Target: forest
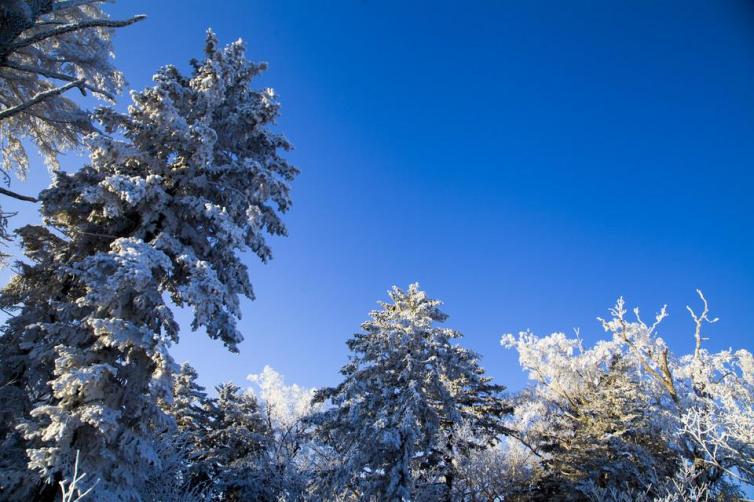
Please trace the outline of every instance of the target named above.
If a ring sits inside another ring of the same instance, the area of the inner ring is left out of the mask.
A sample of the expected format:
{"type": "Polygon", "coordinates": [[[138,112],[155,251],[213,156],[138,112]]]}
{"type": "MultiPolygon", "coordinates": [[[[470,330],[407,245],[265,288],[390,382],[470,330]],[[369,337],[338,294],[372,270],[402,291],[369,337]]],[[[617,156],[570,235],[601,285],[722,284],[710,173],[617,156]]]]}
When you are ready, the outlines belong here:
{"type": "Polygon", "coordinates": [[[701,290],[686,312],[690,353],[674,353],[660,334],[668,309],[662,306],[649,316],[619,297],[595,324],[604,334],[599,342],[587,345],[578,333],[542,336],[529,331],[502,335],[498,350],[515,352],[529,384],[514,393],[486,373],[480,355],[465,346],[461,329],[449,321],[441,301],[417,283],[394,286],[350,337],[342,333],[348,352],[336,386],[319,388],[291,385],[270,366],[251,377],[249,389],[230,382],[205,389],[192,365],[178,362],[170,352],[185,330],[176,319],[177,308],[191,312],[191,329],[204,333],[231,353],[246,350],[240,300],[266,294],[253,288],[249,273],[249,259],[265,263],[272,257],[271,236],[287,236],[285,216],[292,204],[299,168],[286,159],[291,145],[275,124],[281,107],[274,90],[256,85],[267,66],[250,59],[244,41],[222,45],[211,29],[206,32],[203,50],[184,72],[172,64],[154,69],[153,86],[129,92],[125,112],[117,108],[127,77],[115,65],[113,34],[151,21],[143,15],[114,20],[101,0],[4,0],[0,5],[0,168],[5,184],[0,195],[24,202],[37,223],[14,227],[15,214],[4,210],[0,219],[4,264],[13,274],[0,291],[0,307],[4,314],[0,343],[0,499],[11,501],[528,501],[746,501],[754,486],[754,355],[743,347],[711,352],[706,341],[718,319],[701,290]],[[49,186],[37,195],[23,194],[14,185],[30,169],[32,156],[40,156],[52,174],[49,186]],[[87,152],[84,165],[61,167],[71,149],[87,152]]]}

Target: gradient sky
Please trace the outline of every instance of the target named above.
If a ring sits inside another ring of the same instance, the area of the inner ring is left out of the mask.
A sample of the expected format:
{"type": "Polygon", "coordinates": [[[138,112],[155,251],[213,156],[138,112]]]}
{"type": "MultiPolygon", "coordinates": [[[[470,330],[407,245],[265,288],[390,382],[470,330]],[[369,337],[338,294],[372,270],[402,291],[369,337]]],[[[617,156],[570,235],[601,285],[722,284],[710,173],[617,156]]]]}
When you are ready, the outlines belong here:
{"type": "MultiPolygon", "coordinates": [[[[205,28],[212,27],[224,43],[240,37],[248,42],[249,58],[271,64],[259,85],[274,87],[283,105],[279,128],[296,145],[289,157],[302,171],[293,188],[294,206],[286,218],[290,237],[272,240],[274,260],[266,266],[248,257],[258,300],[244,303],[244,343],[236,356],[202,334],[186,331],[174,355],[197,366],[204,384],[237,381],[269,364],[293,382],[313,386],[336,384],[347,354],[345,343],[390,286],[419,281],[431,296],[444,300],[449,326],[465,332],[464,344],[483,354],[483,365],[496,380],[517,390],[526,382],[515,355],[499,346],[500,334],[529,328],[541,335],[578,328],[588,344],[604,335],[594,317],[604,315],[620,294],[649,318],[666,302],[672,314],[659,332],[678,353],[692,350],[692,325],[684,306],[698,306],[695,289],[702,288],[721,322],[707,329],[709,349],[754,348],[754,193],[754,7],[746,1],[468,1],[464,2],[342,1],[275,1],[123,0],[108,8],[115,18],[145,12],[148,20],[117,32],[117,62],[135,90],[148,85],[155,69],[170,62],[186,69],[189,58],[201,56],[205,28]]],[[[43,166],[36,165],[28,182],[13,187],[31,193],[47,181],[43,166]]],[[[85,159],[68,157],[66,168],[77,168],[85,159]]],[[[28,215],[15,218],[14,223],[34,220],[28,215]]]]}

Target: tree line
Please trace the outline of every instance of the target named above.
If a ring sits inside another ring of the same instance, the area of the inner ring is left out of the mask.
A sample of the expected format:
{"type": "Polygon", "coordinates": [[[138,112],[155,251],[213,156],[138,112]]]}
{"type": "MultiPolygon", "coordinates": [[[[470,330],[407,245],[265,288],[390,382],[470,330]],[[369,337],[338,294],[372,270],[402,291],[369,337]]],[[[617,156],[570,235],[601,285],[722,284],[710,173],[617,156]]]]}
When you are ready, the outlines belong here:
{"type": "Polygon", "coordinates": [[[393,290],[347,342],[350,354],[335,388],[310,389],[288,384],[270,367],[252,378],[256,393],[227,382],[207,393],[190,364],[177,365],[169,350],[181,334],[173,312],[177,306],[192,311],[192,330],[202,330],[235,353],[243,340],[238,298],[255,296],[242,253],[250,251],[264,263],[273,256],[265,236],[287,234],[283,216],[291,204],[291,184],[299,171],[284,158],[290,142],[273,127],[280,108],[273,90],[256,88],[253,81],[267,66],[249,61],[241,40],[223,47],[209,30],[202,59],[192,60],[189,74],[167,65],[156,72],[153,86],[133,93],[126,113],[112,107],[126,80],[111,61],[113,31],[143,20],[143,15],[117,21],[109,19],[99,0],[10,0],[0,4],[0,151],[6,187],[1,194],[28,202],[41,216],[41,223],[8,232],[8,213],[0,217],[0,238],[17,240],[24,254],[12,264],[14,275],[0,291],[0,306],[7,315],[0,336],[0,499],[13,500],[183,501],[188,500],[271,501],[323,500],[416,501],[567,500],[742,500],[754,482],[754,358],[748,350],[710,352],[703,346],[702,327],[715,321],[701,292],[701,310],[690,309],[694,353],[676,356],[656,332],[667,311],[664,307],[649,325],[620,298],[602,323],[606,339],[590,347],[559,332],[542,338],[528,332],[501,337],[503,348],[516,350],[531,385],[513,394],[487,376],[476,353],[461,346],[461,332],[443,326],[448,316],[417,284],[393,290]],[[52,184],[35,197],[10,190],[11,178],[28,170],[31,143],[52,170],[52,184]],[[59,171],[59,155],[73,147],[89,152],[89,163],[74,171],[59,171]],[[106,102],[90,111],[68,96],[75,90],[106,102]]]}

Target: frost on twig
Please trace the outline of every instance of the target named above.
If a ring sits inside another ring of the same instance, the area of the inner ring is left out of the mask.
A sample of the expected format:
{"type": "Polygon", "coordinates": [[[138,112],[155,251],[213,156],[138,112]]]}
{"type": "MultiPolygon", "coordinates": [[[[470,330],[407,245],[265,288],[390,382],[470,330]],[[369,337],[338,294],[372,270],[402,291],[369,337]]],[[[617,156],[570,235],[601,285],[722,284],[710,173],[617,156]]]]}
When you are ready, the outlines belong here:
{"type": "Polygon", "coordinates": [[[86,496],[90,494],[99,481],[98,479],[90,488],[84,490],[80,484],[87,474],[85,473],[78,474],[79,455],[80,453],[77,449],[72,480],[66,480],[59,482],[61,488],[62,502],[77,502],[83,500],[86,496]]]}
{"type": "Polygon", "coordinates": [[[511,436],[536,453],[535,459],[542,477],[537,488],[578,490],[598,500],[728,500],[727,494],[736,494],[741,485],[754,486],[754,356],[747,350],[727,350],[712,354],[702,346],[702,328],[705,323],[715,323],[704,295],[697,290],[703,304],[700,313],[688,308],[694,323],[695,351],[686,355],[673,355],[668,346],[657,334],[658,326],[668,314],[664,306],[651,324],[644,323],[637,308],[634,319],[627,319],[625,301],[619,297],[608,320],[600,319],[603,328],[613,336],[585,350],[580,339],[569,338],[561,332],[540,338],[528,332],[502,338],[501,345],[518,350],[521,367],[528,371],[534,386],[519,395],[511,428],[516,431],[511,436]],[[599,487],[596,493],[589,483],[599,487]]]}
{"type": "Polygon", "coordinates": [[[701,345],[703,340],[707,340],[701,337],[701,333],[702,325],[706,322],[711,324],[718,322],[719,318],[710,319],[708,316],[709,312],[708,303],[701,290],[697,289],[696,291],[703,303],[703,309],[701,314],[697,315],[690,306],[686,307],[695,323],[695,349],[694,358],[697,359],[700,357],[701,345]]]}

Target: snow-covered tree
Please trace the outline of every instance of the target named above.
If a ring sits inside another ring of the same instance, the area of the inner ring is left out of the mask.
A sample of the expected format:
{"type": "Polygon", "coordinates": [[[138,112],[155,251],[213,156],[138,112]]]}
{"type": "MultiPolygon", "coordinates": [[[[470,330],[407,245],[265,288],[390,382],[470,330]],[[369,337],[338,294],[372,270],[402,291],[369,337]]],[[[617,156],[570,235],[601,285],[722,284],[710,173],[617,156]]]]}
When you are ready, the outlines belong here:
{"type": "MultiPolygon", "coordinates": [[[[90,93],[96,97],[112,102],[125,83],[123,76],[112,64],[112,35],[115,28],[129,25],[143,18],[138,16],[122,21],[110,20],[100,6],[105,0],[7,0],[0,3],[0,175],[6,186],[10,184],[12,173],[23,178],[29,165],[29,157],[22,140],[28,139],[35,145],[47,165],[54,170],[58,168],[58,157],[63,151],[80,145],[82,137],[94,130],[90,114],[66,96],[66,92],[76,88],[83,95],[90,93]]],[[[7,214],[0,209],[0,239],[7,240],[7,214]]],[[[0,187],[0,194],[27,201],[35,201],[34,197],[24,196],[0,187]]]]}
{"type": "Polygon", "coordinates": [[[255,397],[251,393],[242,391],[238,385],[226,383],[216,387],[217,398],[212,401],[207,411],[210,427],[201,440],[200,456],[197,460],[204,465],[214,499],[227,501],[270,500],[269,494],[271,487],[264,481],[263,471],[259,466],[268,447],[269,429],[255,397]]]}
{"type": "Polygon", "coordinates": [[[112,35],[114,29],[131,24],[143,18],[138,16],[122,21],[110,20],[101,7],[105,0],[7,0],[0,5],[0,130],[2,163],[0,167],[5,174],[18,169],[22,174],[28,166],[28,156],[22,144],[23,137],[32,140],[48,165],[54,168],[59,167],[57,157],[62,151],[78,145],[82,137],[93,130],[89,114],[65,96],[66,90],[77,89],[83,94],[90,92],[96,97],[112,101],[125,84],[123,76],[112,64],[112,35]]]}
{"type": "Polygon", "coordinates": [[[509,437],[504,437],[497,444],[473,452],[469,455],[458,460],[458,483],[455,500],[475,502],[504,500],[509,501],[522,501],[534,499],[534,492],[531,488],[542,473],[535,454],[521,443],[509,437]]]}
{"type": "Polygon", "coordinates": [[[183,363],[174,375],[173,382],[173,398],[168,409],[175,419],[177,430],[182,433],[187,433],[192,435],[201,436],[208,427],[207,422],[207,410],[210,399],[202,386],[198,382],[198,372],[188,363],[183,363]]]}
{"type": "Polygon", "coordinates": [[[722,497],[735,493],[737,485],[751,483],[754,401],[753,371],[754,362],[750,353],[744,350],[709,354],[702,346],[701,328],[704,323],[716,321],[708,317],[707,301],[700,294],[705,309],[698,315],[691,311],[695,326],[696,349],[693,354],[676,357],[656,332],[667,313],[663,306],[651,325],[646,325],[635,308],[635,321],[627,320],[624,300],[620,299],[611,311],[612,319],[602,321],[603,328],[613,336],[585,350],[579,338],[569,338],[560,332],[541,339],[529,333],[503,337],[502,345],[518,350],[521,363],[535,385],[519,398],[512,427],[514,436],[534,452],[543,471],[542,478],[533,482],[537,489],[551,496],[557,493],[576,493],[602,500],[610,493],[633,493],[638,498],[681,500],[690,492],[705,497],[722,497]]]}
{"type": "Polygon", "coordinates": [[[296,384],[286,384],[285,377],[268,365],[263,368],[261,373],[248,375],[247,380],[254,384],[265,412],[271,425],[277,428],[286,429],[300,422],[301,419],[309,414],[312,408],[312,401],[316,389],[302,387],[296,384]]]}
{"type": "Polygon", "coordinates": [[[312,413],[317,411],[312,402],[315,390],[285,383],[283,376],[269,366],[265,366],[261,373],[248,375],[247,379],[255,385],[270,434],[265,458],[259,463],[266,484],[270,486],[277,499],[289,501],[302,500],[306,498],[312,481],[318,474],[317,450],[310,433],[310,427],[305,419],[312,413]]]}
{"type": "Polygon", "coordinates": [[[13,419],[4,424],[4,437],[18,445],[20,431],[31,469],[48,484],[71,475],[73,452],[81,450],[80,467],[92,477],[101,479],[95,490],[97,500],[130,500],[138,497],[139,488],[161,461],[152,438],[172,428],[172,421],[159,405],[171,401],[172,374],[177,367],[167,351],[179,334],[168,300],[193,310],[193,329],[202,329],[234,351],[243,339],[237,327],[240,294],[253,298],[252,286],[240,253],[249,249],[265,262],[272,256],[263,233],[286,234],[280,215],[290,206],[289,183],[298,172],[281,157],[278,150],[288,148],[287,140],[269,130],[280,108],[271,89],[253,90],[252,79],[266,67],[247,61],[243,42],[236,42],[222,49],[212,33],[208,34],[205,60],[193,62],[193,74],[184,76],[173,66],[164,67],[154,77],[156,86],[132,95],[133,103],[126,114],[103,108],[95,114],[104,132],[88,137],[92,162],[74,174],[57,173],[51,187],[39,195],[46,227],[25,227],[20,232],[29,263],[18,263],[19,272],[0,295],[0,306],[20,309],[5,325],[1,350],[3,395],[23,395],[21,402],[11,403],[13,419]]]}
{"type": "MultiPolygon", "coordinates": [[[[186,362],[174,376],[174,397],[168,409],[176,421],[176,432],[165,444],[171,450],[166,456],[173,455],[173,462],[157,474],[147,492],[153,498],[169,501],[177,499],[171,494],[160,492],[161,487],[167,484],[172,492],[180,494],[179,500],[233,500],[274,500],[273,494],[285,493],[285,489],[271,471],[269,457],[274,448],[275,439],[269,420],[269,414],[265,412],[254,395],[229,382],[215,387],[217,397],[209,397],[197,382],[197,372],[186,362]]],[[[284,500],[295,500],[287,496],[284,500]]]]}
{"type": "MultiPolygon", "coordinates": [[[[675,456],[663,439],[663,432],[653,421],[652,402],[637,383],[631,380],[624,362],[620,356],[601,361],[588,352],[583,354],[572,354],[570,367],[558,376],[558,380],[547,380],[531,394],[523,394],[516,407],[515,435],[535,453],[540,465],[536,488],[532,491],[542,497],[565,500],[582,498],[592,485],[624,489],[641,489],[648,485],[647,480],[656,475],[660,479],[672,475],[676,468],[675,456]]],[[[546,366],[556,369],[552,361],[546,358],[538,362],[537,370],[546,366]]]]}
{"type": "Polygon", "coordinates": [[[396,287],[389,292],[392,303],[383,303],[362,326],[364,332],[354,335],[347,343],[351,353],[350,361],[342,368],[343,382],[335,388],[327,388],[317,392],[315,402],[329,400],[330,406],[312,417],[319,439],[333,450],[340,463],[325,481],[330,494],[346,499],[385,500],[452,499],[457,471],[456,461],[469,452],[492,444],[504,430],[502,421],[509,407],[501,397],[502,387],[491,383],[479,364],[478,355],[454,343],[462,335],[456,331],[434,325],[448,318],[439,308],[440,302],[430,298],[413,283],[406,292],[396,287]],[[459,434],[460,423],[472,434],[459,434]]]}
{"type": "Polygon", "coordinates": [[[204,387],[199,384],[197,371],[189,363],[184,363],[173,375],[173,401],[162,405],[173,418],[175,425],[171,435],[164,439],[165,449],[170,451],[168,455],[159,455],[165,465],[154,476],[153,491],[168,482],[172,490],[199,493],[210,491],[210,468],[202,459],[206,455],[205,446],[206,438],[212,426],[211,413],[214,409],[214,402],[206,393],[204,387]],[[164,462],[166,456],[172,461],[164,462]]]}
{"type": "MultiPolygon", "coordinates": [[[[704,307],[699,314],[687,306],[694,323],[694,336],[695,346],[693,354],[676,357],[655,333],[656,328],[666,315],[664,306],[653,325],[648,327],[640,318],[638,309],[634,309],[636,322],[626,321],[624,303],[621,298],[611,312],[613,319],[603,322],[604,329],[626,345],[647,378],[656,383],[655,388],[671,398],[673,406],[668,406],[663,410],[671,431],[670,437],[678,437],[677,447],[682,457],[692,468],[692,476],[698,486],[706,486],[712,494],[729,491],[741,483],[754,486],[752,454],[754,450],[754,358],[750,352],[742,349],[735,352],[730,350],[711,355],[703,346],[702,327],[717,322],[718,318],[710,318],[708,303],[701,291],[697,291],[704,307]]],[[[667,404],[667,400],[657,400],[662,404],[667,404]]]]}

